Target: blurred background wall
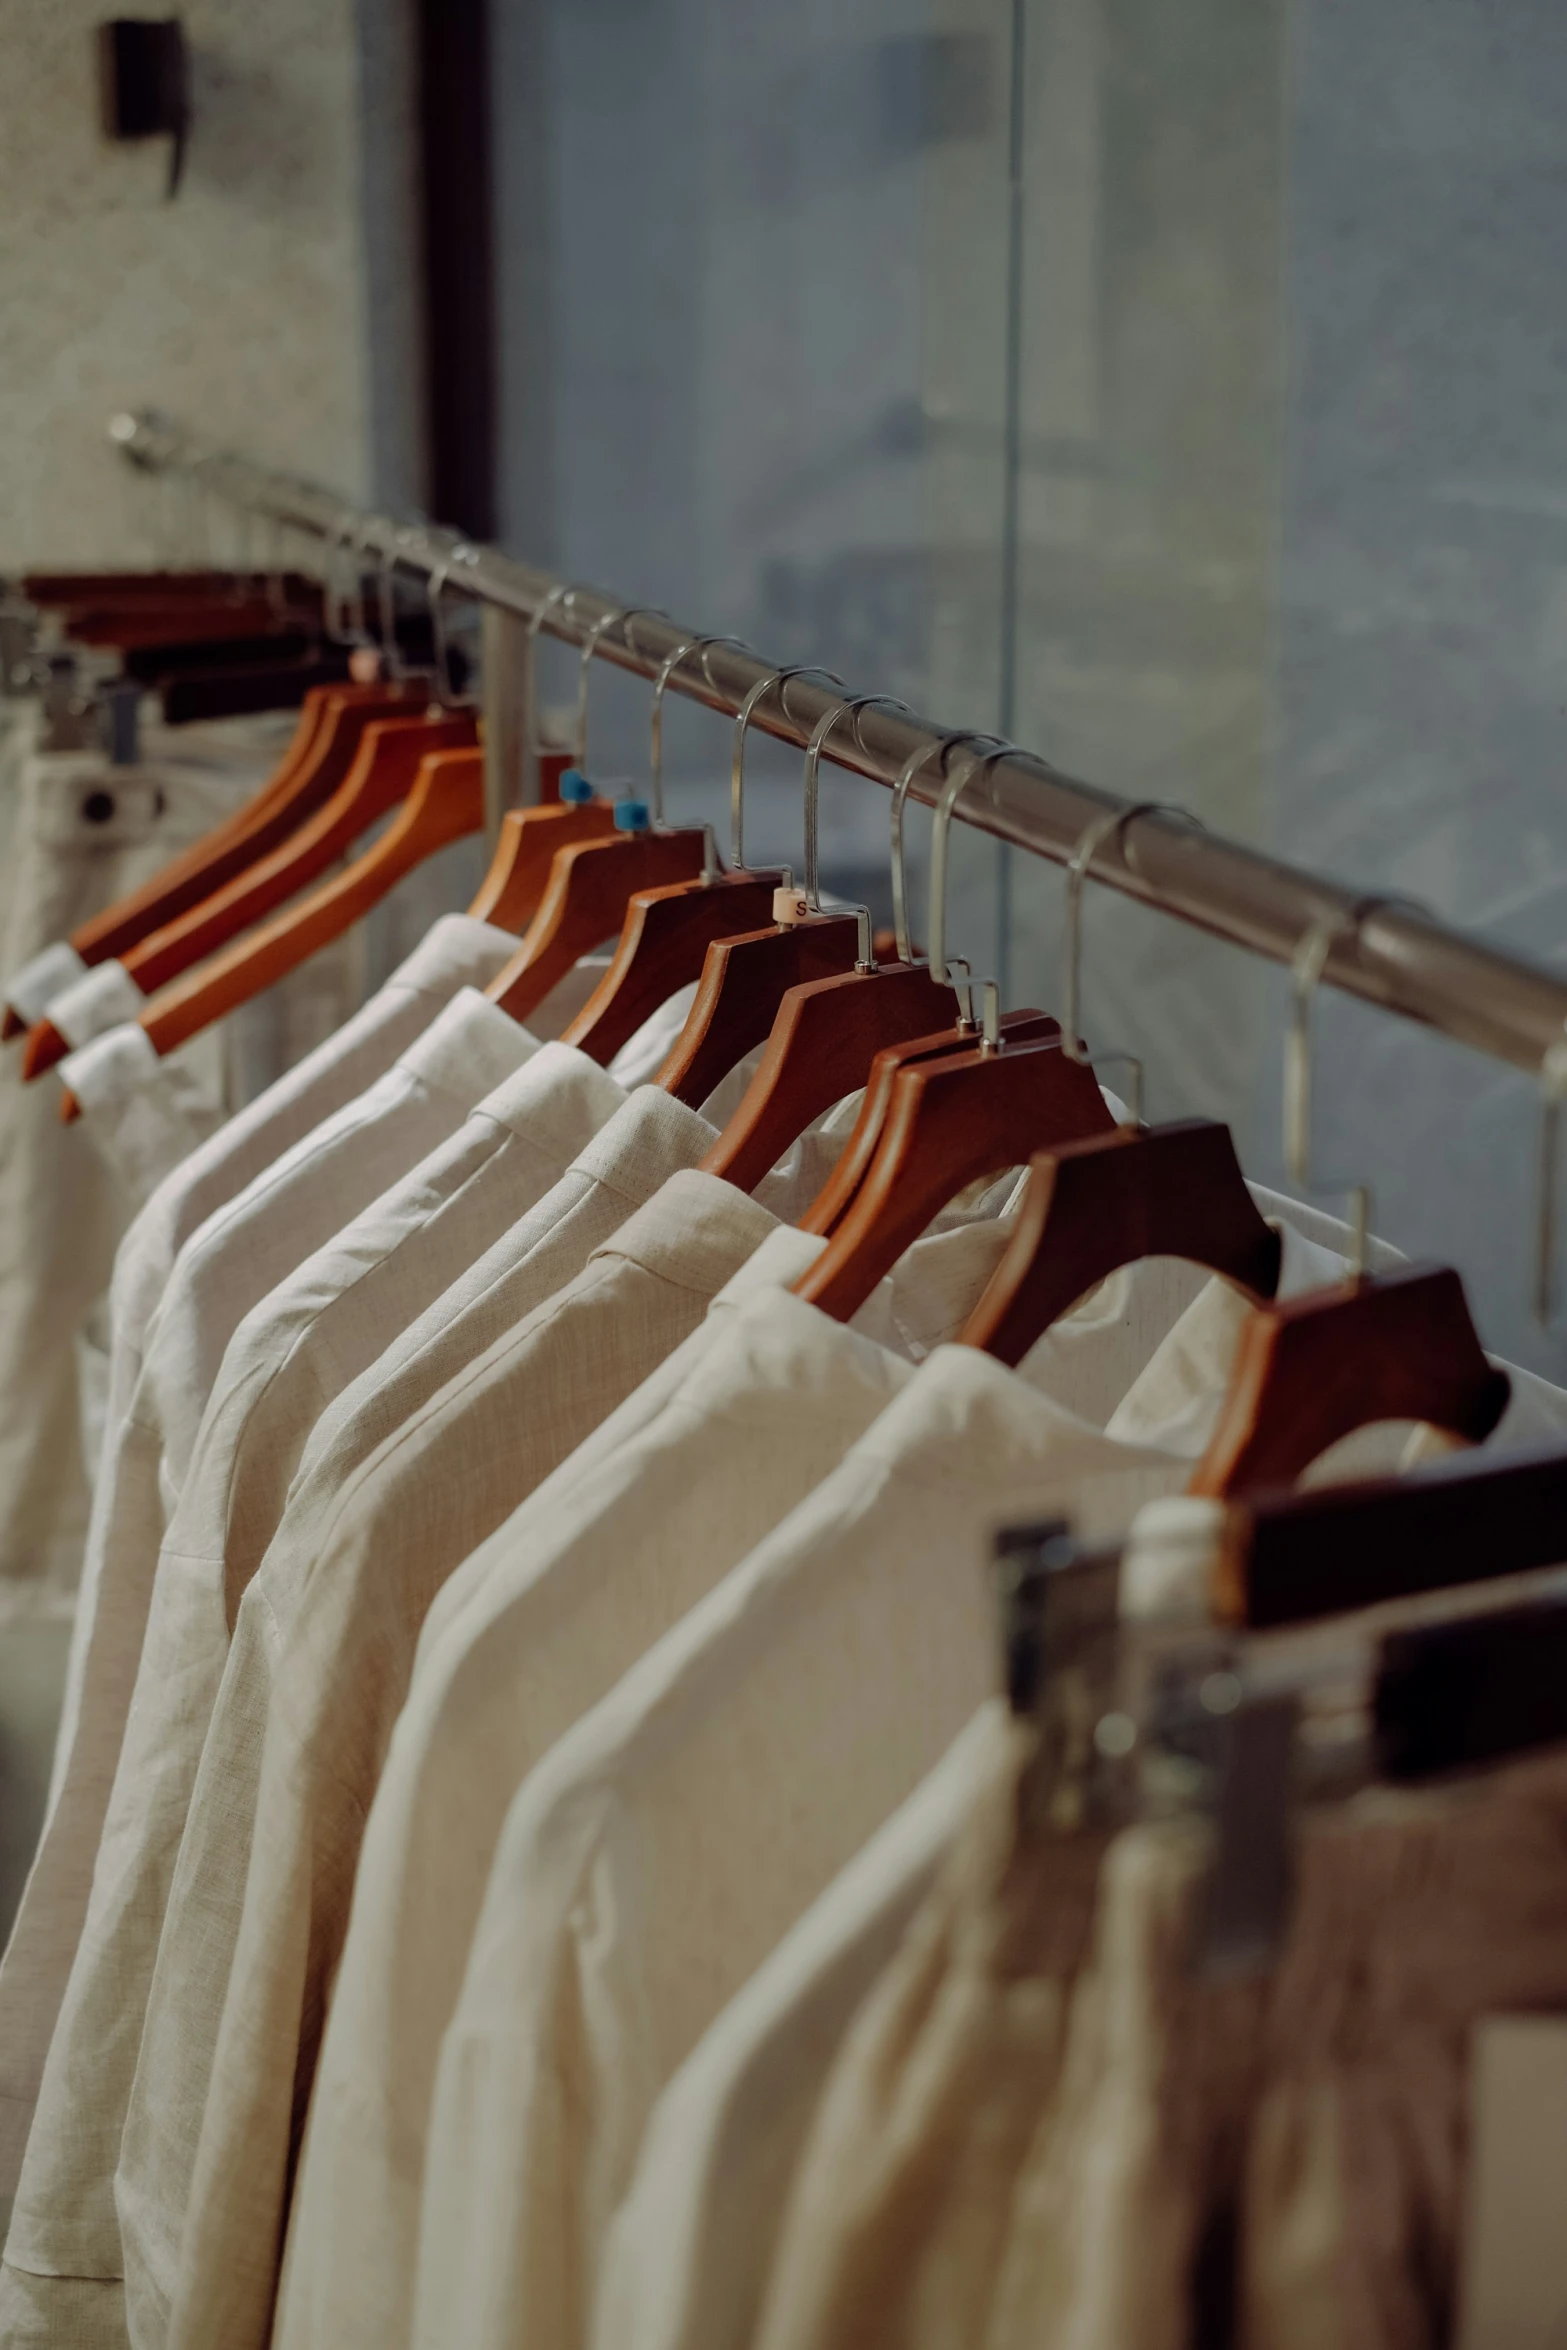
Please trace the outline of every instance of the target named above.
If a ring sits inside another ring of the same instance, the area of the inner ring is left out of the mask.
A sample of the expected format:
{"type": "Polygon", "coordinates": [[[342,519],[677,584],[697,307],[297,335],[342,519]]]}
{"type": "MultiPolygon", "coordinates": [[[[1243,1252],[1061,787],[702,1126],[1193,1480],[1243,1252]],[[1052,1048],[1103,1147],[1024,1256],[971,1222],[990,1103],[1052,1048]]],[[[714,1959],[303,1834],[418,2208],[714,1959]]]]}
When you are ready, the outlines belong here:
{"type": "MultiPolygon", "coordinates": [[[[196,112],[184,187],[167,203],[165,147],[107,148],[97,133],[90,12],[80,0],[10,0],[0,92],[0,563],[146,554],[175,518],[130,501],[100,437],[110,409],[151,400],[277,462],[476,528],[466,497],[516,552],[964,724],[1000,728],[1076,771],[1555,959],[1567,943],[1560,771],[1567,718],[1567,467],[1559,256],[1567,233],[1567,14],[1540,0],[1048,0],[271,0],[191,0],[196,112]],[[480,65],[472,176],[492,197],[486,249],[431,227],[420,147],[431,64],[466,43],[480,65]],[[445,473],[433,460],[431,322],[480,278],[489,316],[445,473]]],[[[1491,1343],[1562,1377],[1567,1346],[1527,1314],[1536,1116],[1528,1083],[1352,1005],[1320,1005],[1317,1164],[1324,1190],[1369,1175],[1388,1237],[1461,1264],[1491,1343]]],[[[1094,1046],[1139,1052],[1156,1116],[1200,1108],[1232,1119],[1252,1172],[1275,1176],[1281,978],[1121,902],[1089,895],[1086,1015],[1094,1046]]],[[[1055,1000],[1061,873],[967,841],[956,874],[956,939],[1021,1000],[1055,1000]]],[[[845,896],[887,906],[884,795],[827,780],[824,875],[845,896]]],[[[593,684],[594,764],[607,775],[645,772],[646,689],[610,674],[593,684]]],[[[729,746],[721,726],[671,704],[675,802],[717,813],[729,746]]],[[[799,761],[761,743],[754,759],[756,851],[799,860],[799,761]]],[[[571,658],[547,652],[547,692],[570,701],[571,658]]]]}

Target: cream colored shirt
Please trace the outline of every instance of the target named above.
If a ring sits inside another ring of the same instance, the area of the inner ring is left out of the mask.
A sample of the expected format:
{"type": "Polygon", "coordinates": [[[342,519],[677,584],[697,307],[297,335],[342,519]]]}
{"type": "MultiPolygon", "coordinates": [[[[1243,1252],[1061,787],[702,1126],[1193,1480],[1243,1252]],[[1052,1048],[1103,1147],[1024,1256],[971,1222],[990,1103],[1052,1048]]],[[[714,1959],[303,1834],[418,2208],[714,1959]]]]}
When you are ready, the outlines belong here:
{"type": "Polygon", "coordinates": [[[112,2185],[169,1882],[229,1643],[229,1620],[280,1517],[290,1475],[322,1402],[508,1221],[538,1201],[624,1097],[617,1083],[578,1051],[548,1043],[482,1101],[455,1134],[252,1310],[230,1341],[177,1508],[162,1546],[137,1681],[96,1863],[87,1919],[49,2051],[24,2169],[21,2201],[30,2211],[71,2213],[77,2273],[118,2276],[121,2264],[112,2185]]]}
{"type": "Polygon", "coordinates": [[[1182,1456],[1118,1444],[973,1349],[940,1348],[823,1483],[556,1744],[519,1791],[501,1838],[456,2013],[441,2052],[426,2158],[414,2341],[567,2347],[585,2340],[604,2231],[629,2182],[643,2128],[660,2091],[715,2016],[837,1872],[934,1763],[994,1685],[997,1670],[988,1553],[994,1527],[1014,1516],[1070,1514],[1092,1539],[1125,1522],[1142,1500],[1183,1480],[1182,1456]]]}
{"type": "MultiPolygon", "coordinates": [[[[547,1196],[538,1209],[534,1310],[514,1276],[510,1310],[524,1316],[350,1475],[300,1562],[307,1579],[297,1593],[264,1564],[243,1602],[173,1884],[116,2181],[133,2339],[157,2339],[172,2302],[172,2339],[210,2339],[212,2292],[225,2299],[218,2332],[233,2341],[267,2323],[288,2149],[291,2084],[309,2088],[325,1979],[342,1937],[361,1824],[431,1594],[449,1572],[700,1318],[713,1293],[774,1223],[769,1211],[718,1180],[686,1173],[636,1231],[601,1247],[574,1281],[554,1295],[574,1241],[547,1196]],[[249,2240],[238,2262],[211,2247],[249,2240]],[[237,2171],[231,2157],[236,2123],[245,2146],[237,2171]],[[322,1758],[346,1740],[338,1768],[322,1758]]],[[[652,1088],[639,1089],[585,1155],[607,1171],[620,1151],[622,1188],[703,1154],[713,1136],[703,1120],[652,1088]]]]}
{"type": "Polygon", "coordinates": [[[0,2161],[14,2180],[47,2047],[85,1913],[91,1873],[141,1650],[158,1550],[187,1467],[199,1419],[225,1346],[239,1320],[274,1283],[461,1121],[477,1100],[535,1048],[530,1035],[471,989],[452,1000],[382,1079],[295,1146],[206,1222],[183,1249],[154,1321],[130,1408],[111,1436],[95,1495],[83,1604],[87,1618],[74,1705],[63,1719],[51,1807],[0,1973],[0,2161]]]}
{"type": "MultiPolygon", "coordinates": [[[[792,1282],[824,1244],[787,1227],[772,1234],[720,1295],[701,1326],[439,1591],[420,1638],[421,1667],[378,1793],[347,1946],[310,2127],[283,2328],[287,2342],[392,2342],[406,2325],[411,2237],[431,2076],[505,1802],[539,1752],[540,1722],[553,1734],[724,1571],[834,1464],[861,1426],[854,1412],[821,1408],[804,1350],[807,1336],[830,1366],[834,1326],[796,1301],[772,1302],[760,1331],[722,1325],[757,1284],[792,1282]],[[771,1422],[775,1440],[758,1475],[754,1446],[733,1440],[730,1416],[771,1422]],[[552,1694],[535,1713],[514,1700],[538,1671],[552,1694]],[[562,1610],[552,1595],[564,1587],[596,1598],[562,1610]],[[455,1815],[468,1825],[460,1845],[438,1826],[455,1815]]],[[[1029,1358],[1030,1381],[1053,1392],[1084,1393],[1103,1411],[1126,1387],[1204,1274],[1154,1262],[1126,1269],[1065,1316],[1029,1358]]],[[[959,1330],[1009,1237],[1006,1221],[993,1215],[919,1242],[855,1323],[915,1362],[959,1330]]]]}
{"type": "MultiPolygon", "coordinates": [[[[676,1381],[655,1373],[459,1571],[469,1593],[422,1659],[375,1802],[314,2100],[279,2340],[389,2345],[407,2336],[423,2136],[436,2060],[509,1795],[549,1744],[816,1482],[910,1375],[909,1362],[764,1281],[793,1278],[825,1244],[785,1227],[765,1240],[665,1368],[685,1367],[676,1381]],[[462,1818],[460,1839],[436,1824],[462,1818]]],[[[968,1232],[921,1244],[924,1257],[974,1254],[968,1232]]],[[[889,1283],[864,1317],[887,1329],[895,1311],[889,1283]]],[[[960,1321],[965,1310],[938,1266],[933,1279],[960,1321]]],[[[907,1320],[918,1275],[898,1301],[907,1320]]]]}
{"type": "Polygon", "coordinates": [[[789,2180],[832,2062],[854,2012],[891,1957],[969,1808],[1001,1707],[995,1699],[977,1715],[923,1782],[843,1870],[712,2024],[664,2090],[647,2125],[632,2187],[609,2232],[593,2335],[598,2350],[728,2350],[752,2337],[789,2180]]]}

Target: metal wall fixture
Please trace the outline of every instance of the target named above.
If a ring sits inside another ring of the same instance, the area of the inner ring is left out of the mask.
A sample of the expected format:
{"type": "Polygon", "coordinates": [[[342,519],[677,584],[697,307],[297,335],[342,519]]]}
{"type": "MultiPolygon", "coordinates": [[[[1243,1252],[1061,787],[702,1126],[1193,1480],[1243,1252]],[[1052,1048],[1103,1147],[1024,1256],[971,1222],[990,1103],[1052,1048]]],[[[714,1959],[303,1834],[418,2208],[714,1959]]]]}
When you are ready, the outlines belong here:
{"type": "MultiPolygon", "coordinates": [[[[1326,938],[1319,980],[1547,1081],[1558,1067],[1567,1037],[1567,982],[1544,966],[1506,954],[1395,899],[1366,903],[1364,891],[1271,858],[1158,807],[1141,807],[1063,774],[1020,748],[987,759],[956,808],[958,820],[1069,868],[1096,819],[1105,827],[1082,870],[1086,876],[1250,952],[1290,968],[1307,937],[1326,938]]],[[[513,773],[494,777],[498,802],[534,797],[526,747],[534,738],[533,713],[518,703],[528,692],[530,623],[578,647],[593,637],[599,657],[653,680],[693,630],[641,611],[630,628],[614,599],[567,583],[433,526],[410,525],[352,508],[330,491],[210,446],[168,418],[146,412],[115,417],[109,432],[127,460],[147,473],[193,476],[218,500],[331,543],[350,528],[361,551],[485,607],[486,701],[504,713],[504,740],[517,749],[513,773]]],[[[669,687],[715,711],[736,715],[751,701],[751,724],[802,750],[845,691],[813,670],[794,671],[771,693],[756,690],[779,673],[775,663],[715,638],[702,658],[670,669],[669,687]]],[[[882,700],[867,700],[829,738],[833,762],[891,789],[908,769],[907,795],[934,807],[944,788],[940,750],[951,732],[882,700]]]]}

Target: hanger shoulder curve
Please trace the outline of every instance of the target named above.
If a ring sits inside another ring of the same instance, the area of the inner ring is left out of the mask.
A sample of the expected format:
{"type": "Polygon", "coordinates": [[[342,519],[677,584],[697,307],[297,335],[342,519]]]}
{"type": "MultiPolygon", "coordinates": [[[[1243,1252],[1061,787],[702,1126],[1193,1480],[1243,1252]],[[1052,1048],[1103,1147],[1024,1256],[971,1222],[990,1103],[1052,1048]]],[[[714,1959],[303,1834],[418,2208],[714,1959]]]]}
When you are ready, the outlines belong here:
{"type": "Polygon", "coordinates": [[[1034,1157],[1010,1243],[960,1337],[1014,1367],[1049,1326],[1103,1279],[1123,1266],[1154,1256],[1182,1257],[1230,1280],[1261,1301],[1276,1293],[1282,1253],[1281,1241],[1259,1212],[1246,1186],[1228,1128],[1216,1120],[1192,1119],[1148,1129],[1125,1127],[1061,1144],[1034,1157]]]}
{"type": "Polygon", "coordinates": [[[482,751],[459,750],[427,755],[401,809],[382,835],[360,856],[301,903],[289,906],[159,992],[141,1016],[140,1024],[161,1057],[268,988],[362,918],[409,872],[445,847],[482,829],[485,815],[482,751]]]}
{"type": "Polygon", "coordinates": [[[1414,1266],[1258,1307],[1244,1325],[1221,1417],[1187,1490],[1220,1498],[1262,1487],[1288,1484],[1332,1445],[1358,1428],[1381,1421],[1426,1422],[1471,1445],[1490,1435],[1506,1409],[1511,1382],[1489,1363],[1479,1342],[1459,1275],[1451,1268],[1414,1266]]]}
{"type": "Polygon", "coordinates": [[[532,919],[547,887],[554,851],[578,841],[609,838],[613,831],[613,803],[596,799],[580,803],[557,802],[508,811],[502,818],[499,837],[486,876],[468,910],[471,917],[520,933],[532,919]]]}
{"type": "MultiPolygon", "coordinates": [[[[975,1030],[954,1024],[883,1047],[874,1056],[865,1082],[861,1106],[846,1144],[823,1190],[798,1222],[800,1229],[819,1237],[831,1237],[847,1215],[874,1160],[889,1114],[897,1077],[904,1070],[929,1061],[973,1051],[978,1041],[975,1030]]],[[[1045,1013],[1025,1011],[1002,1016],[1001,1033],[1009,1043],[1052,1040],[1059,1035],[1059,1024],[1045,1013]]]]}
{"type": "Polygon", "coordinates": [[[619,932],[630,899],[639,891],[697,877],[702,870],[706,843],[700,829],[616,834],[611,838],[576,843],[556,851],[544,895],[517,952],[489,984],[487,997],[522,1022],[582,957],[619,932]]]}
{"type": "Polygon", "coordinates": [[[768,1035],[780,1005],[794,985],[852,969],[858,950],[859,928],[857,916],[825,914],[786,926],[770,925],[717,942],[708,949],[698,993],[680,1033],[654,1080],[689,1107],[699,1107],[731,1071],[768,1035]]]}
{"type": "Polygon", "coordinates": [[[746,872],[672,883],[639,892],[628,903],[619,939],[607,972],[561,1038],[605,1065],[640,1026],[678,990],[700,977],[715,942],[752,929],[769,917],[782,872],[746,872]]]}
{"type": "Polygon", "coordinates": [[[174,922],[142,942],[125,957],[127,973],[149,993],[227,943],[323,873],[361,833],[406,797],[428,752],[470,747],[477,735],[473,719],[467,715],[436,719],[408,717],[378,718],[365,726],[349,771],[325,804],[270,852],[174,922]]]}
{"type": "Polygon", "coordinates": [[[951,991],[936,984],[925,965],[893,963],[871,972],[848,969],[791,986],[782,998],[764,1055],[742,1100],[702,1163],[702,1169],[750,1191],[810,1125],[836,1102],[866,1083],[873,1062],[884,1049],[932,1034],[951,1007],[951,991]]]}
{"type": "Polygon", "coordinates": [[[1048,1042],[1014,1045],[998,1054],[977,1049],[904,1068],[896,1078],[885,1127],[865,1179],[827,1248],[796,1284],[798,1294],[840,1320],[848,1319],[936,1215],[968,1184],[1001,1173],[1044,1146],[1110,1128],[1111,1116],[1091,1069],[1048,1042]]]}

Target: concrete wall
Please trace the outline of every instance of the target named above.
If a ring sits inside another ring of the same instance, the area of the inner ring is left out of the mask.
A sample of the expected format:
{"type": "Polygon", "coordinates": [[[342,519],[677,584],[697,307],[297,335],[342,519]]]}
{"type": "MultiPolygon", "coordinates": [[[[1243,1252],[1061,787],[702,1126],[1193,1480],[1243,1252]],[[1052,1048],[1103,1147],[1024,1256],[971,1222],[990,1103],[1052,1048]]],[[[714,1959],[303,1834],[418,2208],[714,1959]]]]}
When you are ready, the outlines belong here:
{"type": "Polygon", "coordinates": [[[111,146],[99,134],[94,25],[110,11],[84,0],[7,0],[0,67],[0,565],[118,560],[149,552],[157,519],[149,500],[130,497],[102,429],[112,410],[155,403],[258,455],[363,493],[371,476],[356,0],[187,0],[182,11],[194,54],[194,124],[183,186],[167,202],[168,141],[111,146]]]}

